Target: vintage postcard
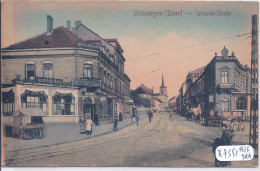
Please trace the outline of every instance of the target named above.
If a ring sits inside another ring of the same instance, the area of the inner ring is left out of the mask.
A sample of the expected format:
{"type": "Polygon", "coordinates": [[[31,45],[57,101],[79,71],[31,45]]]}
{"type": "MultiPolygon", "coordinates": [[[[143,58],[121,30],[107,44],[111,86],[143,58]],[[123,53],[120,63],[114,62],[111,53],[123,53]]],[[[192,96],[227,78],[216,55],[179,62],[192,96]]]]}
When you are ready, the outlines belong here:
{"type": "Polygon", "coordinates": [[[2,2],[1,13],[1,164],[3,168],[16,167],[167,167],[174,168],[195,167],[254,168],[258,167],[258,42],[259,3],[251,1],[202,1],[181,1],[137,1],[133,2],[121,1],[19,1],[9,0],[2,2]]]}

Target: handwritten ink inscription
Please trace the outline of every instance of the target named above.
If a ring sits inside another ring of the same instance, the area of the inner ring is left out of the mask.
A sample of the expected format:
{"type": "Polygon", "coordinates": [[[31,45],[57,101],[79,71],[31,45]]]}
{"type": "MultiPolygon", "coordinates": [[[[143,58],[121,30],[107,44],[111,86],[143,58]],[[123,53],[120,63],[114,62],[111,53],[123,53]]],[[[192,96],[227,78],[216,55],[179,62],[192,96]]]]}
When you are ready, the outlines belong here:
{"type": "Polygon", "coordinates": [[[217,147],[215,152],[216,158],[220,161],[248,161],[253,159],[254,155],[254,149],[249,145],[241,145],[237,146],[237,145],[235,146],[221,146],[217,147]]]}

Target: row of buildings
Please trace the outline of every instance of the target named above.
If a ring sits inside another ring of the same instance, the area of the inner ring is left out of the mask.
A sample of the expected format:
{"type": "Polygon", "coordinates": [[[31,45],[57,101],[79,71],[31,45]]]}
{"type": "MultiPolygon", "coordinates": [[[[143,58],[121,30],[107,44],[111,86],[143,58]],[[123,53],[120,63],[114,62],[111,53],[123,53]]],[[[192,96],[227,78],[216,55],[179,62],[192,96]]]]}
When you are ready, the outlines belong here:
{"type": "Polygon", "coordinates": [[[47,16],[47,31],[44,33],[23,41],[1,49],[2,57],[1,69],[2,81],[1,99],[2,105],[2,120],[7,120],[8,116],[12,116],[14,112],[22,108],[41,108],[47,116],[45,119],[51,121],[78,121],[81,115],[88,116],[93,119],[95,113],[97,113],[100,121],[110,121],[120,112],[125,116],[130,114],[130,84],[131,80],[126,74],[124,70],[124,65],[125,59],[123,55],[123,50],[117,39],[105,39],[85,26],[79,21],[75,21],[75,27],[71,28],[71,22],[67,20],[67,28],[63,26],[53,29],[53,20],[51,16],[47,16]]]}
{"type": "Polygon", "coordinates": [[[185,114],[186,111],[191,108],[198,108],[202,116],[239,117],[247,117],[250,110],[250,69],[246,64],[245,66],[240,63],[233,52],[230,55],[228,49],[224,47],[219,56],[216,52],[212,60],[204,67],[202,67],[188,73],[185,80],[182,84],[178,94],[176,102],[177,106],[177,111],[181,114],[185,114]]]}
{"type": "Polygon", "coordinates": [[[153,88],[149,88],[143,84],[142,84],[139,86],[134,90],[136,94],[137,94],[141,97],[145,99],[149,100],[150,104],[150,108],[154,110],[155,111],[160,112],[164,112],[168,110],[168,101],[167,88],[165,85],[164,78],[162,74],[162,83],[160,88],[160,92],[158,93],[154,93],[154,89],[153,88]]]}

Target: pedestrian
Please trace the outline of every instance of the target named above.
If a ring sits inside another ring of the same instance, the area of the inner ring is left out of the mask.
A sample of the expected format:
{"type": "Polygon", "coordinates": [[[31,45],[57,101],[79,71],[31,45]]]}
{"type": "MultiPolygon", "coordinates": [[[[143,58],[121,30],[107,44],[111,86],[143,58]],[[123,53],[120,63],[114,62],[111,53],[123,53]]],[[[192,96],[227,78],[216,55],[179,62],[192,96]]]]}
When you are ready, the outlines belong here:
{"type": "Polygon", "coordinates": [[[86,129],[87,135],[91,135],[92,133],[92,119],[91,121],[90,117],[88,117],[86,123],[86,129]]]}
{"type": "Polygon", "coordinates": [[[122,121],[123,117],[122,119],[122,113],[120,111],[119,116],[119,121],[122,121]]]}
{"type": "Polygon", "coordinates": [[[115,117],[114,122],[114,131],[117,131],[119,129],[117,127],[118,123],[118,119],[119,118],[115,117]]]}
{"type": "Polygon", "coordinates": [[[132,110],[131,122],[132,124],[132,118],[135,117],[135,107],[133,105],[132,110]]]}
{"type": "Polygon", "coordinates": [[[82,114],[80,117],[80,134],[82,134],[86,133],[86,129],[84,116],[82,114]]]}
{"type": "Polygon", "coordinates": [[[98,123],[98,114],[96,112],[94,115],[94,122],[96,126],[100,125],[98,123]]]}
{"type": "Polygon", "coordinates": [[[153,116],[153,114],[150,108],[148,111],[148,115],[150,123],[151,123],[152,118],[153,116]]]}
{"type": "Polygon", "coordinates": [[[139,113],[137,109],[135,111],[135,117],[137,125],[138,127],[139,123],[138,124],[139,121],[139,113]]]}

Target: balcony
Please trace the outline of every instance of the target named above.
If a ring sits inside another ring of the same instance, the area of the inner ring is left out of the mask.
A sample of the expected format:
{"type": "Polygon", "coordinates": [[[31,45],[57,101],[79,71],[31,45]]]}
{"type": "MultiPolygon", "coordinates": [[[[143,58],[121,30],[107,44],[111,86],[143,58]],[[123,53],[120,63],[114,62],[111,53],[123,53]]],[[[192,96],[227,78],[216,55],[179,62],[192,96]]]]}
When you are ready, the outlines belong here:
{"type": "Polygon", "coordinates": [[[218,84],[216,88],[216,89],[218,92],[223,91],[232,91],[234,87],[233,88],[233,84],[218,84]]]}
{"type": "Polygon", "coordinates": [[[40,77],[36,77],[35,80],[36,83],[53,84],[58,85],[63,85],[63,80],[61,79],[48,78],[40,77]]]}
{"type": "Polygon", "coordinates": [[[101,87],[101,79],[95,78],[79,78],[81,79],[76,79],[72,81],[72,86],[77,87],[101,87]]]}
{"type": "Polygon", "coordinates": [[[15,78],[17,79],[12,80],[12,83],[13,85],[17,83],[41,83],[46,84],[59,85],[63,85],[63,80],[61,79],[48,78],[40,77],[36,77],[33,79],[26,79],[20,80],[20,78],[15,78]]]}

